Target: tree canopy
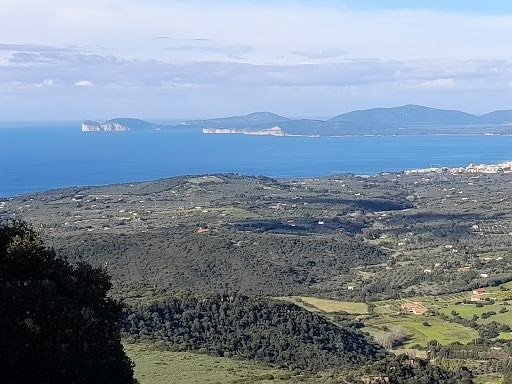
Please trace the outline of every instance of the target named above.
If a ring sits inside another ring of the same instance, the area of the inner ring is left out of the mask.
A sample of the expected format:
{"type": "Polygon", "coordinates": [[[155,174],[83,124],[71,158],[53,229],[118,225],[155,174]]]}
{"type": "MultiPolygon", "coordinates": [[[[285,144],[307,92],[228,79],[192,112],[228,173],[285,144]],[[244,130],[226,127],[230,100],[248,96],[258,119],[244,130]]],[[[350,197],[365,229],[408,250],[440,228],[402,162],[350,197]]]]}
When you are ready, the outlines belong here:
{"type": "Polygon", "coordinates": [[[54,251],[46,247],[37,233],[22,222],[0,223],[0,378],[3,383],[134,383],[132,364],[123,350],[117,325],[122,309],[120,304],[106,295],[111,286],[109,275],[104,270],[95,268],[83,262],[73,265],[58,257],[54,251]]]}

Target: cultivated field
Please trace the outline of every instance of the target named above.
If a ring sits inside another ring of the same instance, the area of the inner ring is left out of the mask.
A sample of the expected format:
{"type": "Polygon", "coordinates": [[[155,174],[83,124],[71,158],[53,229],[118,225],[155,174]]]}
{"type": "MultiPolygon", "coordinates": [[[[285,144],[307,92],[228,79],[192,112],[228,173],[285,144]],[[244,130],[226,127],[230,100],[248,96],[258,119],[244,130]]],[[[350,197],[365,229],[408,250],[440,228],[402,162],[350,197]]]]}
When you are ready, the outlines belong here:
{"type": "Polygon", "coordinates": [[[471,343],[478,335],[477,331],[457,324],[449,323],[434,317],[407,315],[381,315],[364,321],[367,327],[364,329],[372,335],[377,335],[383,332],[383,328],[386,327],[390,330],[401,328],[405,330],[409,338],[404,344],[405,348],[417,345],[426,346],[429,341],[436,340],[442,345],[446,345],[457,341],[464,344],[471,343]],[[428,325],[422,324],[426,321],[428,325]]]}
{"type": "Polygon", "coordinates": [[[302,304],[302,306],[311,308],[312,307],[317,309],[321,312],[328,313],[336,313],[345,312],[349,314],[357,315],[368,314],[368,309],[367,304],[363,303],[353,302],[349,302],[334,300],[322,299],[313,297],[309,297],[301,296],[299,297],[295,296],[290,298],[292,302],[298,304],[302,304]]]}

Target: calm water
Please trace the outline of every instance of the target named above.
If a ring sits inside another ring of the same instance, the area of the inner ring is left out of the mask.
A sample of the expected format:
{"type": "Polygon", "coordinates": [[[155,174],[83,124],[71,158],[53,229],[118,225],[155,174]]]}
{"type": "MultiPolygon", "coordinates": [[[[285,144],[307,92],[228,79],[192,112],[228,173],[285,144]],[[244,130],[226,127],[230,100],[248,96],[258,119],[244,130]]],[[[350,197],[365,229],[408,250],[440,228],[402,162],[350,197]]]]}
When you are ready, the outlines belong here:
{"type": "Polygon", "coordinates": [[[0,196],[7,196],[68,186],[94,185],[155,179],[179,175],[229,172],[276,177],[313,177],[350,172],[358,174],[374,174],[380,172],[432,166],[461,166],[470,163],[494,163],[512,159],[512,137],[480,136],[441,136],[337,138],[253,137],[233,135],[204,135],[196,131],[170,131],[86,134],[79,132],[80,122],[58,123],[0,123],[1,160],[0,165],[0,196]]]}

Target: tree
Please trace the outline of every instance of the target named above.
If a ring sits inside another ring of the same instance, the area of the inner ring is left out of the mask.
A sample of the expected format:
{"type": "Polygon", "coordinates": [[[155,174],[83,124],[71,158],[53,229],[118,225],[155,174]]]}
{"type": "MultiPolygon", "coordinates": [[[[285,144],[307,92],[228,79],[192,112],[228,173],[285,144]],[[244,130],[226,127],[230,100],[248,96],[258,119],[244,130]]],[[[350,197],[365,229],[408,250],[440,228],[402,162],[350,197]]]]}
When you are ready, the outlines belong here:
{"type": "Polygon", "coordinates": [[[120,335],[117,325],[122,309],[119,303],[108,297],[107,293],[111,287],[110,279],[106,272],[84,263],[73,265],[58,257],[53,250],[46,247],[38,235],[24,223],[18,222],[0,223],[0,381],[7,384],[16,383],[74,383],[111,383],[134,384],[132,363],[124,353],[120,340],[120,335]]]}
{"type": "Polygon", "coordinates": [[[376,336],[376,341],[386,349],[391,349],[400,345],[407,339],[407,335],[406,331],[402,328],[398,327],[387,333],[376,336]]]}

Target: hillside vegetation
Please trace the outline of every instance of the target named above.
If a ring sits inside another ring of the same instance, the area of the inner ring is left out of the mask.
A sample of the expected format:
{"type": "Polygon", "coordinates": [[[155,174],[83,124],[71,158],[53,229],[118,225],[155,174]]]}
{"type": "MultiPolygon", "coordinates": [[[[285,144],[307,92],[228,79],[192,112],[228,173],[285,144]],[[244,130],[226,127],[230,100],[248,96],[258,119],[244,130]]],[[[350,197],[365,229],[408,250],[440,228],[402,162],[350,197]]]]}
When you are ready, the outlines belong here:
{"type": "Polygon", "coordinates": [[[206,292],[240,291],[248,294],[314,296],[364,302],[420,295],[439,295],[508,282],[511,278],[512,259],[509,250],[512,245],[512,198],[507,175],[433,174],[428,176],[391,174],[367,178],[347,176],[310,180],[279,180],[231,175],[174,178],[151,182],[99,187],[64,189],[7,200],[0,210],[0,217],[23,217],[42,230],[46,239],[58,252],[72,260],[81,259],[98,266],[105,266],[112,275],[116,292],[129,286],[137,286],[130,295],[138,294],[141,283],[160,289],[190,289],[206,292]]]}
{"type": "Polygon", "coordinates": [[[131,362],[124,353],[117,323],[121,314],[121,305],[106,295],[111,286],[109,277],[104,271],[83,263],[72,265],[58,256],[43,244],[38,235],[23,223],[0,223],[0,382],[7,384],[87,384],[91,383],[106,384],[134,384],[131,362]]]}
{"type": "Polygon", "coordinates": [[[127,340],[142,341],[150,340],[160,342],[172,350],[181,351],[197,351],[218,356],[235,357],[267,363],[282,367],[311,371],[319,371],[344,366],[360,366],[367,362],[376,360],[385,356],[383,349],[355,330],[336,326],[320,316],[311,313],[292,304],[272,301],[267,299],[256,299],[236,294],[231,296],[225,295],[218,295],[202,297],[188,296],[178,297],[163,303],[133,309],[126,312],[122,323],[123,335],[127,340]]]}

